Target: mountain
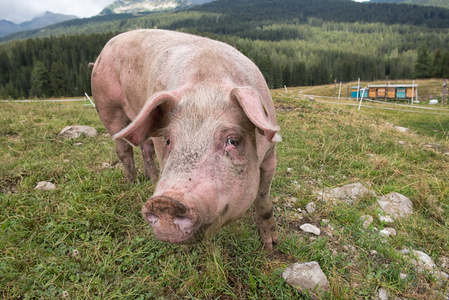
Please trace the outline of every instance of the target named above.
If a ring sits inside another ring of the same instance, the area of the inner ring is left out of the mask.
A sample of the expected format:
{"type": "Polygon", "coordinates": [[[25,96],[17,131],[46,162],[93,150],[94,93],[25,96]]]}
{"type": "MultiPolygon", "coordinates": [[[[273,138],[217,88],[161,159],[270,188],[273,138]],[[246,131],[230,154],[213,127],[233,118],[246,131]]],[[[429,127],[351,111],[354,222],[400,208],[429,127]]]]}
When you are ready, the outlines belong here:
{"type": "Polygon", "coordinates": [[[18,24],[5,20],[0,20],[0,37],[17,32],[36,29],[40,28],[57,23],[78,18],[77,16],[71,15],[57,14],[47,11],[41,16],[36,17],[29,21],[18,24]]]}
{"type": "Polygon", "coordinates": [[[449,1],[447,0],[371,0],[370,3],[376,3],[374,2],[381,3],[387,3],[406,4],[410,4],[426,6],[430,6],[441,7],[449,9],[449,1]]]}
{"type": "Polygon", "coordinates": [[[105,8],[100,14],[101,15],[113,14],[130,13],[154,12],[174,10],[175,9],[184,8],[193,5],[197,5],[213,1],[215,0],[150,0],[117,0],[105,8]]]}

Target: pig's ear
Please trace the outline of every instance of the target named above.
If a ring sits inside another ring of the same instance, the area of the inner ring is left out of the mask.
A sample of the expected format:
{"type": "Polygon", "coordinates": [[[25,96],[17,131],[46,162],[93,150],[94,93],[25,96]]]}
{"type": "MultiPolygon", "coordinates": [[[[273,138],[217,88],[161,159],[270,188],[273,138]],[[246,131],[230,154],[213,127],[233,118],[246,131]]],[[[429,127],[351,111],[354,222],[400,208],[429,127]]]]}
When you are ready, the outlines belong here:
{"type": "Polygon", "coordinates": [[[257,91],[250,87],[238,87],[231,90],[231,99],[238,102],[238,103],[252,123],[261,131],[263,132],[268,141],[275,143],[281,141],[281,137],[277,133],[280,129],[279,127],[271,122],[270,117],[266,108],[265,104],[262,99],[259,95],[257,91]]]}
{"type": "Polygon", "coordinates": [[[113,136],[113,139],[124,139],[135,146],[139,145],[151,136],[154,135],[156,130],[160,129],[162,120],[164,115],[172,110],[176,105],[179,102],[173,93],[164,91],[155,94],[147,100],[146,104],[142,108],[137,117],[125,128],[113,136]]]}

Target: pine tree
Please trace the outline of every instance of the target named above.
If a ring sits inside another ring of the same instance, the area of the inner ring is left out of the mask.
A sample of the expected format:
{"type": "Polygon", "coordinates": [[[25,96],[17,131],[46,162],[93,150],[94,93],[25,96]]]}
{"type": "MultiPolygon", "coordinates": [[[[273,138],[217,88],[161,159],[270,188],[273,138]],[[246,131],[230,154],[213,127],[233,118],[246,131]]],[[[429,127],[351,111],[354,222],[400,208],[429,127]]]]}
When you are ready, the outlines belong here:
{"type": "Polygon", "coordinates": [[[430,78],[431,76],[431,67],[432,65],[431,58],[429,54],[428,49],[426,45],[421,45],[418,50],[418,58],[415,67],[415,77],[418,78],[430,78]]]}
{"type": "Polygon", "coordinates": [[[442,72],[441,59],[442,57],[441,50],[438,48],[436,53],[434,57],[433,64],[432,72],[432,76],[436,78],[441,78],[442,76],[442,72]]]}
{"type": "Polygon", "coordinates": [[[32,97],[45,97],[46,95],[48,84],[48,71],[44,64],[40,61],[36,61],[33,68],[31,78],[31,88],[29,92],[29,96],[32,97]]]}

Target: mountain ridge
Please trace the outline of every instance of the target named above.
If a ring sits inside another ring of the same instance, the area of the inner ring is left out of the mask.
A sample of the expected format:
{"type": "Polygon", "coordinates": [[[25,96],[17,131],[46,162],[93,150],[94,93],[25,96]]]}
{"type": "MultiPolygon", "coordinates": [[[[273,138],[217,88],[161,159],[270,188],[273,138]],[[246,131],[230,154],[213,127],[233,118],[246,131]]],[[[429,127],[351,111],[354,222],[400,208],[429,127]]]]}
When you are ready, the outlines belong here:
{"type": "Polygon", "coordinates": [[[54,24],[69,20],[78,19],[79,17],[72,15],[59,14],[46,11],[43,15],[35,17],[31,20],[23,22],[19,24],[3,19],[4,20],[0,20],[0,37],[22,31],[31,30],[40,28],[54,24]]]}
{"type": "Polygon", "coordinates": [[[185,8],[194,5],[198,5],[210,2],[215,0],[116,0],[111,4],[106,7],[101,11],[99,15],[130,13],[156,12],[171,11],[169,10],[180,9],[185,8]]]}

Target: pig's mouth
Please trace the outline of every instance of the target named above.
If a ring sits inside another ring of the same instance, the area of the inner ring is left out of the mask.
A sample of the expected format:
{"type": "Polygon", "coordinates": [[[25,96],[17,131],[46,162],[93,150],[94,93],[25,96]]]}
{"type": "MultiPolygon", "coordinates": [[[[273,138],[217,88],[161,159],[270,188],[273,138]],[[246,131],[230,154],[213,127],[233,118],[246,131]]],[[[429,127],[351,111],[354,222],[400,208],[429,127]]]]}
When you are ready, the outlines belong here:
{"type": "Polygon", "coordinates": [[[197,214],[180,202],[168,196],[163,195],[153,197],[146,202],[142,209],[143,218],[148,221],[152,227],[155,235],[161,241],[179,244],[195,243],[201,240],[209,225],[200,225],[199,219],[197,214]]]}

